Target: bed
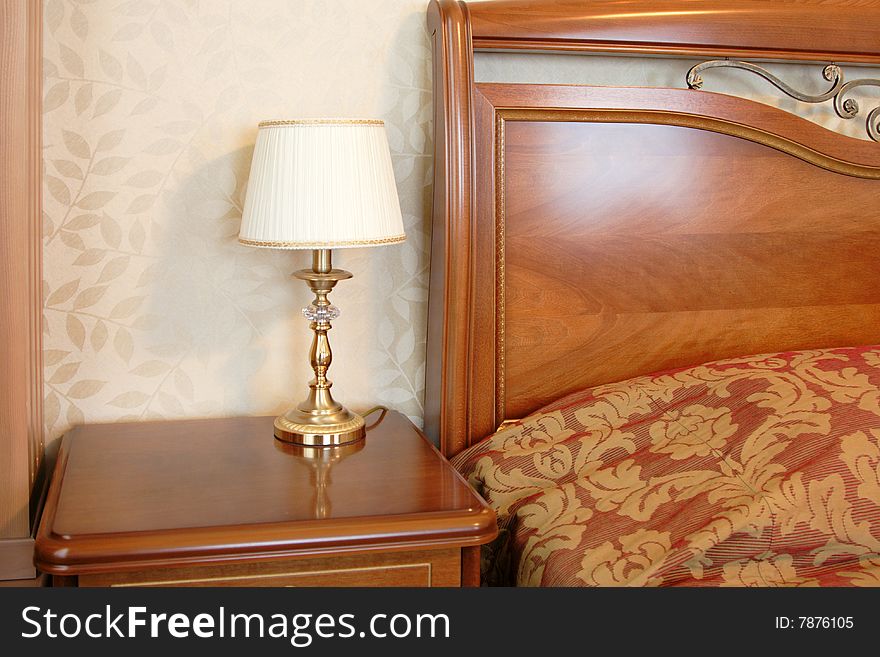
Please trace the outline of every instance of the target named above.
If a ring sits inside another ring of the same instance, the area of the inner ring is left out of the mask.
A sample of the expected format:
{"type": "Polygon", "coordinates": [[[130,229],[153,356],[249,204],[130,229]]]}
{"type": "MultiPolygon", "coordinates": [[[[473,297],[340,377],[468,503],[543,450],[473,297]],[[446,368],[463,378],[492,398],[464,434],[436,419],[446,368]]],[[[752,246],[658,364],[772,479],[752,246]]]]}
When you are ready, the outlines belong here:
{"type": "Polygon", "coordinates": [[[558,2],[434,0],[429,10],[434,52],[435,172],[425,429],[499,515],[500,538],[483,551],[484,583],[553,586],[747,586],[880,585],[880,205],[880,111],[876,78],[850,75],[861,65],[880,65],[880,3],[808,0],[796,2],[558,2]],[[657,87],[476,81],[474,60],[481,53],[546,52],[685,58],[690,63],[679,84],[657,87]],[[862,134],[842,134],[782,107],[704,89],[704,79],[729,72],[759,78],[797,105],[828,105],[862,134]],[[774,72],[773,64],[794,61],[814,67],[816,83],[808,90],[795,88],[774,72]]]}

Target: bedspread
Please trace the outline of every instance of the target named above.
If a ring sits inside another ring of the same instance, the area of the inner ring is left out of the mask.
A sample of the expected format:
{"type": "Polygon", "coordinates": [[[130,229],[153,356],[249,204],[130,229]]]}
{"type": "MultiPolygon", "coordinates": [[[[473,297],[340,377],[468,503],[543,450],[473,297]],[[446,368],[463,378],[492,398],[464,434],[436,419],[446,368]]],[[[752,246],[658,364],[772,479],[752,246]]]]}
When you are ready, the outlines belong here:
{"type": "Polygon", "coordinates": [[[484,552],[483,572],[486,583],[555,586],[880,586],[880,346],[781,353],[740,358],[646,376],[569,395],[462,452],[452,462],[497,511],[501,534],[484,552]]]}

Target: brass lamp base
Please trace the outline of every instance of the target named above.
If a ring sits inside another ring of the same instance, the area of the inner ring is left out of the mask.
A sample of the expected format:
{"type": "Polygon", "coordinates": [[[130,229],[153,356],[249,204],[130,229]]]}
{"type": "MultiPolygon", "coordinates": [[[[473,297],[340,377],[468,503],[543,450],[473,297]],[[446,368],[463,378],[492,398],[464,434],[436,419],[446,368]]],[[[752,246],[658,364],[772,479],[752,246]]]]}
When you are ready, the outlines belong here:
{"type": "Polygon", "coordinates": [[[332,447],[354,443],[366,437],[364,418],[350,411],[334,400],[330,391],[332,384],[327,377],[327,371],[333,358],[327,335],[331,327],[330,321],[339,316],[339,309],[329,303],[328,295],[338,281],[349,279],[353,274],[343,270],[332,268],[330,249],[318,249],[313,252],[313,269],[296,271],[294,275],[308,284],[315,296],[314,302],[303,310],[303,315],[310,321],[313,337],[310,353],[310,363],[316,376],[309,384],[309,394],[301,404],[284,415],[277,418],[274,423],[274,435],[279,441],[307,447],[332,447]]]}
{"type": "Polygon", "coordinates": [[[277,417],[274,423],[274,435],[279,440],[291,444],[313,447],[329,447],[349,444],[365,438],[365,422],[362,417],[344,408],[331,414],[310,412],[296,408],[281,416],[277,417]]]}

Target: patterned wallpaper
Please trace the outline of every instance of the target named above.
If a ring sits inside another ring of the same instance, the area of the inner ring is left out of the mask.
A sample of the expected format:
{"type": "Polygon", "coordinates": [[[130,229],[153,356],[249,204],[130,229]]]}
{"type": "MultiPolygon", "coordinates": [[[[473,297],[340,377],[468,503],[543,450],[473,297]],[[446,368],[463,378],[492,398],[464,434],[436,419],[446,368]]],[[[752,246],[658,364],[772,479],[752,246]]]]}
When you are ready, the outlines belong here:
{"type": "Polygon", "coordinates": [[[310,300],[307,287],[289,273],[310,264],[309,252],[275,252],[242,247],[236,240],[257,122],[262,119],[319,116],[375,116],[386,121],[408,239],[403,245],[336,252],[334,263],[355,272],[355,279],[337,285],[332,297],[343,313],[330,335],[337,363],[331,370],[337,398],[357,410],[385,402],[419,421],[422,414],[430,194],[430,46],[425,27],[425,0],[46,0],[44,130],[45,166],[45,361],[47,438],[55,438],[74,423],[204,416],[279,413],[304,397],[311,373],[307,359],[310,332],[298,309],[310,300]]]}
{"type": "MultiPolygon", "coordinates": [[[[331,371],[336,397],[356,410],[384,403],[422,421],[431,170],[430,44],[425,28],[425,0],[45,0],[45,164],[45,354],[47,438],[57,437],[70,425],[82,422],[279,413],[301,398],[311,374],[307,364],[309,329],[298,310],[310,300],[307,287],[288,274],[309,264],[309,254],[247,249],[236,241],[257,121],[261,119],[316,116],[369,116],[386,120],[408,239],[402,246],[337,251],[334,264],[352,270],[356,277],[337,286],[332,299],[344,311],[330,335],[337,361],[331,371]]],[[[477,57],[476,76],[481,80],[682,86],[689,61],[640,58],[486,54],[477,57]]],[[[781,97],[768,84],[741,72],[709,72],[705,89],[749,95],[864,139],[864,122],[838,120],[828,106],[806,106],[781,97]]],[[[784,66],[775,69],[800,90],[825,90],[817,66],[784,66]]],[[[848,69],[847,78],[860,77],[858,69],[848,69]]]]}

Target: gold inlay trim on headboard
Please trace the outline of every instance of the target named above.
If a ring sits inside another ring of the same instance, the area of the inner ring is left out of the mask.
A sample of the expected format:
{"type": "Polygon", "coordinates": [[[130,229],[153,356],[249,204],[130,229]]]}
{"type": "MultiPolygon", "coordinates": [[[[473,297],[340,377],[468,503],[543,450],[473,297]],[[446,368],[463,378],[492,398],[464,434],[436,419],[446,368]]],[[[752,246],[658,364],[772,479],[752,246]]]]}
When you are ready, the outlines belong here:
{"type": "Polygon", "coordinates": [[[497,108],[495,114],[495,197],[496,271],[495,338],[496,349],[495,378],[495,425],[501,428],[506,422],[506,368],[505,331],[506,303],[505,296],[505,134],[507,121],[609,123],[667,125],[708,131],[739,138],[772,148],[829,171],[857,178],[880,180],[880,167],[848,162],[820,152],[792,140],[755,127],[723,119],[668,110],[525,108],[524,108],[497,108]]]}
{"type": "Polygon", "coordinates": [[[495,369],[495,425],[500,426],[505,421],[505,360],[506,356],[505,345],[505,190],[505,115],[501,112],[496,112],[495,191],[496,275],[496,291],[495,344],[496,348],[495,369]]]}

